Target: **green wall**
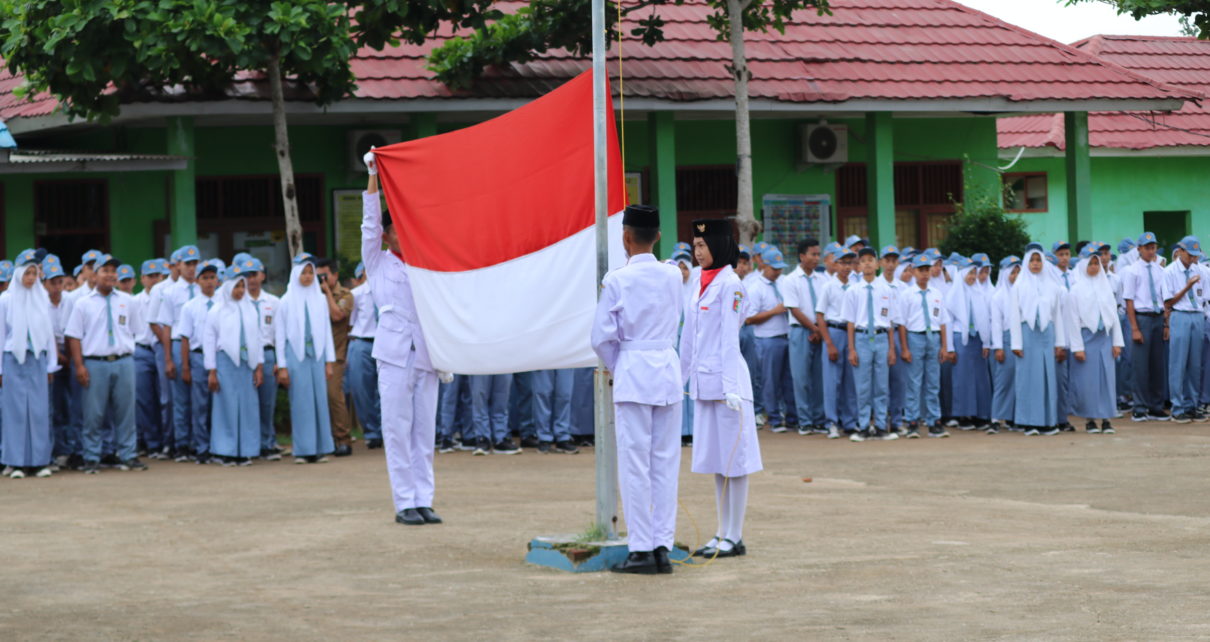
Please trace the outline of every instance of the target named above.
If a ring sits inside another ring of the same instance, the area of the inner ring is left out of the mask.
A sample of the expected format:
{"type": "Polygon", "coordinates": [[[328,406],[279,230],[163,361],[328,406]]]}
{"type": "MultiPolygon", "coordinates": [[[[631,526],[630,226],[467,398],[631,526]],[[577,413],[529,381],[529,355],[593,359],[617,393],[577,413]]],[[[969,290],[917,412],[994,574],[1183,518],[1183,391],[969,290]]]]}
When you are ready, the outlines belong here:
{"type": "Polygon", "coordinates": [[[1097,240],[1115,245],[1124,237],[1136,238],[1144,230],[1143,213],[1150,211],[1190,211],[1191,234],[1205,233],[1210,226],[1210,157],[1095,157],[1091,159],[1092,169],[1093,239],[1068,239],[1065,166],[1063,158],[1044,158],[1022,159],[1009,172],[1046,172],[1048,187],[1048,211],[1043,213],[1024,213],[1020,215],[1028,224],[1031,236],[1047,245],[1057,240],[1097,240]]]}

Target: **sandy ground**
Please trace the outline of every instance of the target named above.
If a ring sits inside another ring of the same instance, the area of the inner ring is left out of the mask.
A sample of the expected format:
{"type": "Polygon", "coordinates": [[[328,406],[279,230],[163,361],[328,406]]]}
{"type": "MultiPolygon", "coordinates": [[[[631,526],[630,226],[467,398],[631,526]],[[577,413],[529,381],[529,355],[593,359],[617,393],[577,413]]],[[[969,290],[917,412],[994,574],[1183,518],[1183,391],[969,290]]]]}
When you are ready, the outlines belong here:
{"type": "MultiPolygon", "coordinates": [[[[0,637],[7,639],[669,639],[1020,639],[1081,640],[1210,638],[1210,425],[1123,424],[1115,436],[1075,434],[1030,438],[1017,434],[956,433],[953,438],[856,444],[813,437],[761,434],[766,471],[754,477],[746,533],[749,555],[659,577],[562,573],[522,563],[527,541],[536,535],[581,531],[593,518],[593,454],[473,457],[468,453],[437,456],[438,503],[446,525],[407,528],[394,523],[381,451],[365,452],[324,465],[261,464],[241,469],[153,462],[149,473],[60,474],[51,479],[0,480],[0,637]]],[[[696,544],[714,530],[713,482],[684,469],[678,539],[696,544]]]]}

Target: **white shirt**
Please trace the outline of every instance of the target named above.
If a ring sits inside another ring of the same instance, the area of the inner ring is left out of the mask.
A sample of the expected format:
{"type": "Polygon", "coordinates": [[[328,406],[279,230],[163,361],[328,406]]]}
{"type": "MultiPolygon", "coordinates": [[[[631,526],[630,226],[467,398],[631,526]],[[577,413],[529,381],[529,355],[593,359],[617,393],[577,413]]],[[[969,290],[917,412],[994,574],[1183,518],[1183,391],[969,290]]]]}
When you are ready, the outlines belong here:
{"type": "Polygon", "coordinates": [[[1004,343],[1004,333],[1008,331],[1011,320],[1011,309],[1012,299],[1010,286],[995,290],[991,298],[990,309],[991,336],[987,347],[992,350],[1009,349],[1004,343]]]}
{"type": "Polygon", "coordinates": [[[672,303],[678,301],[683,291],[680,268],[659,262],[652,253],[632,256],[624,267],[609,272],[604,278],[591,333],[592,347],[613,375],[614,401],[660,406],[672,405],[683,398],[683,384],[680,360],[675,350],[680,321],[681,311],[672,303]]]}
{"type": "MultiPolygon", "coordinates": [[[[788,275],[782,278],[779,284],[784,304],[788,308],[798,308],[814,322],[815,310],[819,296],[827,281],[826,275],[815,272],[806,275],[800,264],[788,275]]],[[[795,317],[788,312],[787,315],[790,326],[797,326],[801,325],[795,317]]]]}
{"type": "Polygon", "coordinates": [[[61,296],[59,305],[55,305],[53,301],[50,304],[50,315],[57,346],[62,353],[66,355],[65,344],[65,330],[73,306],[70,299],[65,296],[61,296]]]}
{"type": "MultiPolygon", "coordinates": [[[[1161,298],[1166,301],[1176,296],[1193,276],[1203,277],[1204,276],[1199,266],[1195,263],[1190,264],[1187,276],[1186,269],[1180,260],[1176,260],[1163,270],[1162,289],[1161,298]]],[[[1180,299],[1173,301],[1173,310],[1187,312],[1201,312],[1203,303],[1205,299],[1203,295],[1204,287],[1204,279],[1193,285],[1180,299]]]]}
{"type": "Polygon", "coordinates": [[[146,291],[142,291],[132,297],[134,301],[134,305],[138,306],[141,313],[141,317],[146,320],[140,327],[136,329],[135,338],[136,343],[148,347],[153,346],[158,340],[154,333],[151,332],[151,326],[149,313],[151,300],[150,294],[146,291]]]}
{"type": "Polygon", "coordinates": [[[31,350],[38,356],[47,354],[47,373],[59,370],[56,336],[53,331],[45,335],[46,341],[38,341],[44,345],[30,345],[33,336],[33,332],[27,332],[25,336],[17,336],[10,323],[10,316],[7,308],[16,302],[13,298],[6,296],[0,296],[0,345],[3,345],[3,351],[14,354],[23,353],[31,350]]]}
{"type": "MultiPolygon", "coordinates": [[[[772,309],[783,303],[780,294],[782,276],[775,281],[769,281],[762,274],[745,285],[750,303],[750,309],[744,313],[749,317],[772,309]]],[[[758,338],[767,338],[784,336],[789,332],[788,322],[785,315],[778,314],[759,324],[753,324],[754,336],[758,338]]]]}
{"type": "Polygon", "coordinates": [[[143,324],[140,311],[129,294],[114,289],[107,298],[94,290],[90,295],[78,297],[73,304],[65,332],[66,336],[80,340],[83,357],[99,357],[131,354],[134,350],[135,329],[143,324]],[[111,345],[109,330],[111,326],[113,330],[111,345]]]}
{"type": "Polygon", "coordinates": [[[163,301],[158,312],[157,322],[161,325],[172,327],[171,340],[177,340],[181,338],[181,334],[176,326],[181,323],[181,317],[184,306],[188,301],[201,294],[201,287],[196,282],[192,283],[180,279],[174,286],[165,292],[163,301]]]}
{"type": "Polygon", "coordinates": [[[409,278],[404,262],[390,251],[382,249],[381,207],[379,194],[363,192],[362,257],[371,287],[371,293],[379,312],[378,323],[384,334],[376,340],[372,354],[375,359],[399,367],[406,367],[411,350],[416,352],[414,365],[423,372],[433,370],[416,310],[409,278]]]}
{"type": "Polygon", "coordinates": [[[259,297],[255,298],[248,296],[249,300],[258,311],[260,326],[259,330],[263,348],[267,350],[273,350],[276,338],[274,332],[274,321],[280,300],[277,296],[262,290],[259,297]]]}
{"type": "Polygon", "coordinates": [[[948,324],[948,313],[944,305],[942,293],[931,286],[923,290],[919,286],[907,287],[899,292],[897,309],[899,317],[899,324],[904,326],[907,331],[912,332],[939,331],[948,324]],[[921,292],[925,293],[922,299],[921,292]]]}
{"type": "MultiPolygon", "coordinates": [[[[685,321],[680,340],[680,353],[683,379],[689,386],[690,398],[697,400],[724,400],[727,394],[735,394],[748,401],[753,399],[750,373],[739,349],[739,330],[746,315],[744,309],[746,292],[742,283],[730,266],[724,266],[700,296],[694,296],[686,308],[685,321]]],[[[700,291],[700,273],[694,276],[692,283],[694,294],[700,291]]]]}
{"type": "Polygon", "coordinates": [[[845,321],[853,323],[858,331],[866,331],[869,319],[869,304],[872,298],[874,307],[873,314],[875,329],[889,329],[897,315],[895,296],[894,292],[885,279],[875,277],[872,282],[861,281],[850,286],[845,294],[842,305],[842,315],[845,321]]]}
{"type": "Polygon", "coordinates": [[[892,294],[895,300],[896,311],[891,320],[893,326],[899,325],[899,315],[897,311],[899,293],[908,288],[909,284],[895,277],[893,273],[890,281],[887,281],[885,274],[880,274],[878,280],[883,281],[892,290],[892,294]]]}
{"type": "Polygon", "coordinates": [[[161,325],[158,321],[159,317],[159,313],[164,301],[165,295],[169,290],[173,289],[180,280],[179,277],[169,277],[169,279],[162,281],[154,286],[150,293],[150,298],[147,310],[147,314],[149,322],[155,325],[161,325]]]}
{"type": "Polygon", "coordinates": [[[1123,276],[1123,299],[1134,302],[1135,312],[1162,312],[1163,302],[1163,286],[1164,276],[1163,269],[1156,260],[1146,262],[1141,260],[1131,264],[1123,276]],[[1151,292],[1152,282],[1154,285],[1154,301],[1151,292]]]}
{"type": "Polygon", "coordinates": [[[848,283],[843,283],[836,277],[826,279],[826,284],[819,296],[815,311],[824,314],[825,320],[830,323],[844,323],[843,308],[843,300],[845,292],[852,286],[848,283]]]}
{"type": "Polygon", "coordinates": [[[354,305],[351,317],[351,326],[349,334],[352,337],[371,339],[375,338],[377,327],[377,321],[378,313],[373,299],[369,281],[353,288],[354,305]]]}
{"type": "Polygon", "coordinates": [[[200,293],[199,287],[199,295],[188,301],[182,309],[178,323],[173,326],[173,335],[182,339],[188,339],[190,351],[201,350],[203,334],[206,322],[206,316],[210,308],[207,304],[218,304],[213,298],[200,293]]]}

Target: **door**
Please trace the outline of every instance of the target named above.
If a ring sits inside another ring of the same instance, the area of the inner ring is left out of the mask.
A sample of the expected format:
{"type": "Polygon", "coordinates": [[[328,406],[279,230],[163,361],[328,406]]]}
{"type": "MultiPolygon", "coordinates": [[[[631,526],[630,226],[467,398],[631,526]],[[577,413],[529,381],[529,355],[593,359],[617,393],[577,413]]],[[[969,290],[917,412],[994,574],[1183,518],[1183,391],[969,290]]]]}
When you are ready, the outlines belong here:
{"type": "Polygon", "coordinates": [[[90,249],[107,251],[109,247],[108,204],[107,182],[103,179],[86,180],[60,180],[35,182],[34,222],[35,226],[35,244],[59,256],[65,267],[75,266],[83,254],[90,249]]]}
{"type": "Polygon", "coordinates": [[[710,219],[734,216],[736,212],[738,192],[734,165],[717,166],[678,167],[676,176],[678,235],[677,240],[692,243],[691,221],[698,219],[710,219]]]}
{"type": "Polygon", "coordinates": [[[1153,232],[1156,236],[1161,254],[1167,255],[1167,251],[1182,238],[1190,233],[1190,211],[1153,211],[1144,213],[1144,230],[1153,232]]]}

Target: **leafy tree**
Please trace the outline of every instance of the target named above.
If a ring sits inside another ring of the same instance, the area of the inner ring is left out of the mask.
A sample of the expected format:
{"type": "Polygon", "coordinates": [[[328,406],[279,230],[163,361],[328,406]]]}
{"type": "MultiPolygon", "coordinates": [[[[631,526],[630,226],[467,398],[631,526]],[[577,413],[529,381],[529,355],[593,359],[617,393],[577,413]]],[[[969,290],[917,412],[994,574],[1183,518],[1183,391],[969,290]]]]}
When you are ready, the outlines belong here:
{"type": "MultiPolygon", "coordinates": [[[[516,13],[486,25],[467,38],[455,38],[433,52],[428,65],[441,81],[454,88],[467,88],[489,67],[531,60],[550,49],[564,49],[576,55],[587,56],[591,50],[591,0],[535,0],[516,13]]],[[[829,0],[708,0],[711,11],[706,20],[721,41],[729,41],[733,57],[727,68],[735,83],[738,193],[737,213],[741,242],[749,242],[761,231],[754,215],[748,82],[752,76],[747,64],[743,32],[748,31],[767,32],[770,28],[782,34],[796,11],[811,9],[819,15],[831,14],[829,0]]],[[[631,33],[649,46],[662,41],[664,22],[657,11],[639,21],[631,33]]],[[[684,0],[640,0],[622,8],[623,16],[647,7],[671,4],[682,4],[684,0]]],[[[606,2],[606,23],[610,33],[616,35],[618,10],[615,2],[606,2]]]]}
{"type": "Polygon", "coordinates": [[[1005,192],[989,188],[981,184],[973,184],[968,177],[964,190],[964,202],[954,202],[956,210],[947,228],[947,235],[938,248],[945,255],[955,252],[967,256],[980,252],[987,253],[995,266],[1005,256],[1020,255],[1030,240],[1026,223],[1019,215],[1008,213],[1004,208],[1005,192]]]}
{"type": "Polygon", "coordinates": [[[275,134],[275,150],[280,172],[290,253],[301,251],[302,239],[286,125],[284,80],[293,81],[293,91],[323,106],[351,94],[356,86],[349,62],[360,45],[379,49],[400,39],[419,44],[444,23],[477,29],[501,14],[490,9],[491,0],[368,0],[336,2],[317,0],[0,0],[0,53],[11,72],[23,75],[27,84],[20,90],[30,96],[46,91],[60,99],[68,115],[103,122],[118,114],[122,104],[135,100],[224,98],[238,76],[269,79],[275,134]]]}
{"type": "Polygon", "coordinates": [[[1210,39],[1210,0],[1065,0],[1068,6],[1084,2],[1103,2],[1114,6],[1120,14],[1130,14],[1136,21],[1148,16],[1165,14],[1176,15],[1181,17],[1182,33],[1202,39],[1210,39]]]}

